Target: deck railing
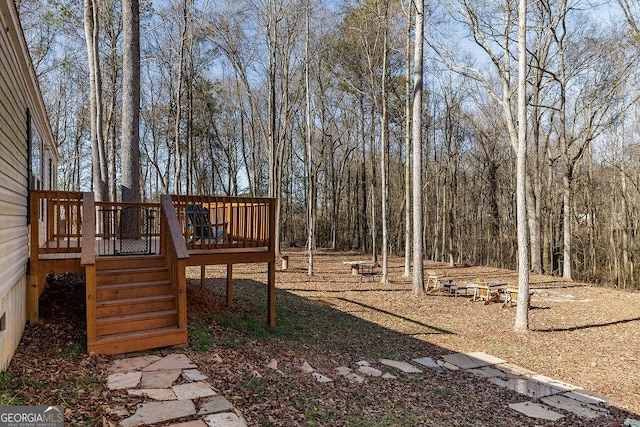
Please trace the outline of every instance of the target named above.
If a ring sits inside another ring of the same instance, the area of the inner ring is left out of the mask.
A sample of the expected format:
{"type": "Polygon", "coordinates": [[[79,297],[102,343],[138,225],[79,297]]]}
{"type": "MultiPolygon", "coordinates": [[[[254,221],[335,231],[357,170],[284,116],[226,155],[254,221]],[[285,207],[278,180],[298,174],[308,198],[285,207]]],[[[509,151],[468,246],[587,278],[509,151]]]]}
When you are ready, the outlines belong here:
{"type": "Polygon", "coordinates": [[[75,253],[80,254],[81,246],[83,215],[83,193],[79,192],[59,191],[32,191],[30,203],[31,243],[31,254],[36,257],[40,254],[75,253]]]}
{"type": "Polygon", "coordinates": [[[275,199],[268,198],[202,196],[180,196],[174,195],[172,198],[188,250],[228,248],[271,248],[274,237],[275,199]]]}
{"type": "Polygon", "coordinates": [[[96,245],[98,254],[103,256],[108,255],[127,255],[160,254],[160,203],[154,203],[96,202],[96,245]]]}
{"type": "MultiPolygon", "coordinates": [[[[173,196],[171,198],[181,232],[188,250],[205,250],[231,248],[256,248],[273,249],[275,224],[275,198],[200,196],[173,196]]],[[[95,202],[95,241],[95,256],[105,256],[135,254],[159,254],[161,250],[161,224],[160,203],[135,203],[95,202]]],[[[87,244],[91,239],[83,238],[83,195],[90,197],[92,193],[57,191],[33,191],[31,195],[32,260],[43,254],[76,254],[79,258],[83,244],[87,244]]]]}

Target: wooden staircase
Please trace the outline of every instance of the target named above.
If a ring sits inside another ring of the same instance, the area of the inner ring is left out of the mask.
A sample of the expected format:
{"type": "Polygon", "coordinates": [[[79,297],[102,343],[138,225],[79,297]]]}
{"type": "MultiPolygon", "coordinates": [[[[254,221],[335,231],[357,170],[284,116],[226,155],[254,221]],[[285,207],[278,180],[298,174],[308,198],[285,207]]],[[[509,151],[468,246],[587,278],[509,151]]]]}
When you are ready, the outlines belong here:
{"type": "Polygon", "coordinates": [[[88,333],[88,351],[103,354],[116,354],[172,345],[187,343],[187,334],[186,327],[181,329],[179,324],[177,287],[173,284],[171,274],[166,257],[161,255],[127,256],[101,257],[95,259],[95,310],[88,310],[87,318],[88,328],[95,327],[94,334],[88,333]]]}

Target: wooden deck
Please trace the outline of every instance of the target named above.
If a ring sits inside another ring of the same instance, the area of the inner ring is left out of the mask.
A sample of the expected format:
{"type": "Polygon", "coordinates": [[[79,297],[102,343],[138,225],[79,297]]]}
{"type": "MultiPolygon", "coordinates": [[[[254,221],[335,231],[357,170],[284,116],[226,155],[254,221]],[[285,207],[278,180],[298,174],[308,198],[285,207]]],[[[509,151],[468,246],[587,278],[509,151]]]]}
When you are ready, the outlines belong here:
{"type": "Polygon", "coordinates": [[[86,273],[87,337],[89,351],[113,354],[187,343],[186,283],[185,266],[201,265],[203,272],[206,265],[227,265],[227,304],[231,305],[233,292],[233,264],[264,262],[268,264],[267,287],[267,317],[269,325],[275,326],[275,297],[274,198],[237,198],[206,196],[162,196],[160,204],[95,203],[92,193],[33,191],[31,197],[31,252],[29,268],[29,285],[28,308],[30,323],[38,322],[39,300],[48,274],[71,272],[86,273]],[[212,228],[209,224],[193,223],[193,206],[204,207],[209,221],[224,225],[224,239],[208,239],[206,234],[212,228]],[[141,219],[140,226],[131,227],[132,219],[141,219]],[[138,245],[144,240],[144,250],[138,245]]]}

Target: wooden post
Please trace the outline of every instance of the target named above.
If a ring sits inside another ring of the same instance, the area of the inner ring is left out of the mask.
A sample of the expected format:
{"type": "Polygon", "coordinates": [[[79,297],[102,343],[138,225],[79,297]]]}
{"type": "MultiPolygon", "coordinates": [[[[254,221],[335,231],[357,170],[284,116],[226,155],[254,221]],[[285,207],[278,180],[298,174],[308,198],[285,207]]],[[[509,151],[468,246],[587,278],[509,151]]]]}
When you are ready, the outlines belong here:
{"type": "Polygon", "coordinates": [[[38,323],[39,319],[39,274],[30,274],[28,277],[29,282],[28,291],[28,307],[29,323],[33,325],[34,324],[38,323]]]}
{"type": "Polygon", "coordinates": [[[97,337],[96,330],[96,273],[95,264],[91,264],[86,266],[85,265],[86,285],[86,310],[87,332],[87,341],[89,347],[95,342],[97,337]]]}
{"type": "Polygon", "coordinates": [[[269,262],[268,265],[268,323],[270,327],[276,327],[276,314],[275,275],[275,262],[269,262]]]}
{"type": "Polygon", "coordinates": [[[201,273],[200,271],[201,279],[201,288],[205,288],[206,284],[206,265],[202,264],[201,267],[201,273]]]}
{"type": "Polygon", "coordinates": [[[233,291],[233,278],[232,280],[233,272],[232,274],[233,268],[233,264],[227,264],[227,278],[226,299],[226,304],[228,308],[232,307],[233,291]]]}

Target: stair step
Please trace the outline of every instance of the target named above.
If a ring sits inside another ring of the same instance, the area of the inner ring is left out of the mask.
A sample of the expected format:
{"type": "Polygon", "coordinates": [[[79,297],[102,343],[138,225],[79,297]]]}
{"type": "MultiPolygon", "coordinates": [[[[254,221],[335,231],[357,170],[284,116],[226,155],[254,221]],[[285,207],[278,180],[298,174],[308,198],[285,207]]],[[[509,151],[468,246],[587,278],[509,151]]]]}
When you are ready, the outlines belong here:
{"type": "Polygon", "coordinates": [[[88,351],[103,354],[118,354],[174,345],[182,345],[187,343],[188,339],[186,330],[173,326],[133,332],[113,334],[101,337],[92,342],[88,342],[88,351]]]}
{"type": "Polygon", "coordinates": [[[143,282],[161,280],[165,280],[169,278],[169,271],[167,267],[145,267],[147,268],[125,269],[106,269],[102,270],[96,269],[96,281],[98,285],[105,284],[143,282]]]}
{"type": "Polygon", "coordinates": [[[96,320],[96,336],[99,337],[116,334],[148,330],[173,326],[177,326],[178,322],[176,309],[168,310],[121,315],[98,318],[96,320]]]}
{"type": "Polygon", "coordinates": [[[138,313],[170,310],[175,309],[175,296],[170,294],[159,295],[143,296],[105,300],[97,299],[96,306],[96,315],[98,318],[138,313]]]}
{"type": "Polygon", "coordinates": [[[96,265],[98,269],[104,268],[111,269],[142,268],[151,267],[159,267],[166,266],[166,260],[164,256],[158,255],[138,255],[134,256],[102,256],[96,258],[96,265]]]}
{"type": "Polygon", "coordinates": [[[131,298],[148,296],[172,294],[172,284],[170,280],[158,280],[153,281],[130,283],[117,283],[101,284],[97,285],[97,290],[96,301],[114,300],[124,298],[131,298]]]}

